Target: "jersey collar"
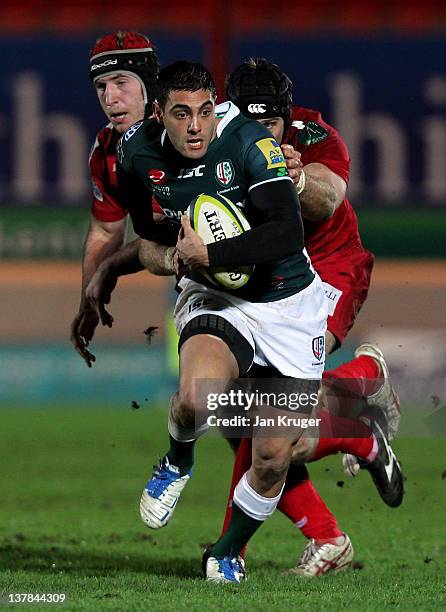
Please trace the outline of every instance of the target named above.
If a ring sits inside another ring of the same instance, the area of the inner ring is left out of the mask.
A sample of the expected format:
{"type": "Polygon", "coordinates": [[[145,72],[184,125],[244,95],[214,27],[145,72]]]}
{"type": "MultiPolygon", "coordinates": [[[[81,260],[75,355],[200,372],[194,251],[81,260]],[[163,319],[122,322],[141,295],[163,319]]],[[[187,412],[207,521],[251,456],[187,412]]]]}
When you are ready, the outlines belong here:
{"type": "Polygon", "coordinates": [[[236,116],[240,114],[239,108],[230,101],[227,101],[220,104],[215,107],[215,115],[218,117],[223,116],[217,127],[216,132],[217,139],[219,138],[225,128],[236,116]]]}

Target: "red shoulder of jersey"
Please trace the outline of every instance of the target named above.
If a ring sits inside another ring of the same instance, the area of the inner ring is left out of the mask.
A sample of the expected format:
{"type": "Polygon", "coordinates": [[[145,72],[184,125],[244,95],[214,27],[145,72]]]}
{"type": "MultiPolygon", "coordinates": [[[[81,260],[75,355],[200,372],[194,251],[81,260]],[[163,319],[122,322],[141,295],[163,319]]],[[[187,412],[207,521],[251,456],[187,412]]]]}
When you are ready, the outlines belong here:
{"type": "Polygon", "coordinates": [[[347,184],[349,179],[350,159],[347,147],[337,131],[323,120],[319,111],[296,106],[292,110],[291,118],[292,124],[284,139],[284,143],[292,144],[301,154],[303,166],[315,162],[323,164],[343,179],[347,184]]]}
{"type": "MultiPolygon", "coordinates": [[[[301,159],[304,167],[311,163],[321,163],[343,179],[347,184],[349,179],[350,161],[348,150],[339,133],[322,119],[320,112],[302,107],[297,106],[292,109],[292,124],[283,142],[291,145],[301,153],[301,159]]],[[[305,233],[305,245],[313,263],[316,269],[336,252],[350,245],[361,245],[356,215],[347,197],[337,209],[330,219],[318,222],[312,222],[304,219],[305,233]]]]}
{"type": "Polygon", "coordinates": [[[89,164],[93,193],[92,205],[91,209],[93,215],[97,220],[105,222],[112,222],[121,220],[127,215],[127,211],[120,205],[118,197],[116,169],[116,146],[121,135],[109,125],[102,129],[98,133],[90,154],[89,164]]]}

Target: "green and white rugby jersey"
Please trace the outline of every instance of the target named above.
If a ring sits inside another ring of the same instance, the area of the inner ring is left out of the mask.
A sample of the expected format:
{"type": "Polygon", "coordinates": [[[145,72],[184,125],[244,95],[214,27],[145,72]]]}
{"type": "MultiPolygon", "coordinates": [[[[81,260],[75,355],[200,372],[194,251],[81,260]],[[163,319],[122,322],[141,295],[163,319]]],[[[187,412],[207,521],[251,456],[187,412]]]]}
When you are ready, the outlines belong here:
{"type": "MultiPolygon", "coordinates": [[[[129,211],[137,233],[145,238],[145,226],[152,226],[152,197],[168,218],[178,221],[194,197],[201,193],[222,194],[242,209],[252,227],[262,224],[262,216],[252,203],[249,192],[255,187],[276,181],[290,181],[281,149],[268,130],[256,121],[245,118],[234,104],[226,102],[216,107],[216,115],[220,120],[217,126],[215,138],[210,144],[206,155],[196,160],[187,159],[179,154],[173,147],[164,128],[152,119],[137,123],[124,134],[117,148],[118,174],[121,182],[123,203],[129,211]]],[[[243,288],[230,293],[250,301],[257,302],[275,301],[299,292],[310,284],[314,276],[304,252],[300,251],[286,258],[256,265],[254,273],[249,281],[243,288]]],[[[202,275],[191,271],[188,276],[215,289],[202,275]]]]}

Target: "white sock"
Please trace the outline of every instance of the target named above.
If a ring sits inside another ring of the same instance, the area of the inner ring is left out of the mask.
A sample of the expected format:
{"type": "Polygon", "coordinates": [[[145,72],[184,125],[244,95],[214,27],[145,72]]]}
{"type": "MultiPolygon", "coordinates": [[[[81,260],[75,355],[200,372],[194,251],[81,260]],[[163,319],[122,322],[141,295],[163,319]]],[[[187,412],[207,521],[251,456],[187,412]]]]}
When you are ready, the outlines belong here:
{"type": "Polygon", "coordinates": [[[277,506],[283,491],[284,484],[278,496],[271,498],[266,498],[257,493],[249,484],[247,480],[247,471],[237,485],[234,491],[233,500],[247,515],[256,520],[263,521],[272,515],[277,506]]]}
{"type": "Polygon", "coordinates": [[[176,441],[181,442],[192,442],[196,440],[207,431],[209,427],[207,422],[204,423],[197,428],[185,428],[178,424],[172,419],[171,414],[169,414],[168,421],[168,430],[170,434],[176,441]]]}

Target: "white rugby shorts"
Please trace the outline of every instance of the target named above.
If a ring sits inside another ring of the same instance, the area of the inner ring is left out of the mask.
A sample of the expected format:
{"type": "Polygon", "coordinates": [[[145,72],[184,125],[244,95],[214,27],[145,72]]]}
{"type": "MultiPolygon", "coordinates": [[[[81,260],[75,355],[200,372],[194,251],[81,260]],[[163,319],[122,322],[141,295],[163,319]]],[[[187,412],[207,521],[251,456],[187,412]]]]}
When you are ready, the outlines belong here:
{"type": "Polygon", "coordinates": [[[250,302],[225,292],[213,289],[186,278],[181,279],[179,286],[182,290],[178,297],[175,307],[174,314],[177,331],[180,335],[186,324],[196,317],[203,314],[215,314],[225,319],[240,332],[253,348],[255,363],[262,366],[274,366],[282,375],[305,379],[320,379],[324,370],[325,356],[325,335],[328,312],[327,300],[321,280],[317,274],[311,284],[300,292],[281,300],[264,303],[250,302]]]}

